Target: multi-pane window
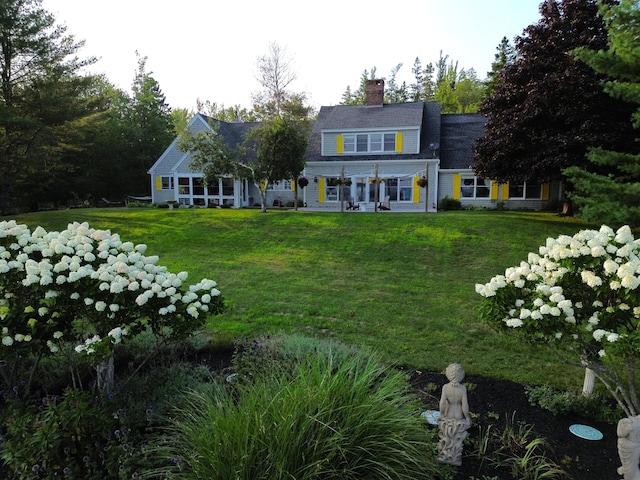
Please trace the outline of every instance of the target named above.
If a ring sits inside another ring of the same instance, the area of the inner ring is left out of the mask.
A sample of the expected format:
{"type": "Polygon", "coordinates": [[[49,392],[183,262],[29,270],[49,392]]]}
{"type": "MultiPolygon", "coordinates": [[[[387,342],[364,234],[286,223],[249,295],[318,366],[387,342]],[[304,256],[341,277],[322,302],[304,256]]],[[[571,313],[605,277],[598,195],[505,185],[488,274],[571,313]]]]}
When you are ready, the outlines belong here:
{"type": "Polygon", "coordinates": [[[340,178],[334,177],[326,178],[325,195],[326,201],[340,201],[341,197],[342,198],[348,199],[350,186],[341,183],[340,178]]]}
{"type": "Polygon", "coordinates": [[[540,199],[542,195],[542,187],[541,183],[537,182],[533,182],[524,182],[520,184],[510,183],[509,186],[509,199],[540,199]]]}
{"type": "Polygon", "coordinates": [[[162,190],[173,190],[174,188],[174,178],[169,176],[165,176],[161,177],[161,186],[162,190]]]}
{"type": "Polygon", "coordinates": [[[473,176],[463,176],[461,178],[461,198],[489,198],[490,194],[490,180],[480,178],[473,176]]]}
{"type": "Polygon", "coordinates": [[[292,189],[292,185],[290,180],[281,180],[269,184],[267,188],[268,190],[281,191],[289,191],[292,189]]]}
{"type": "Polygon", "coordinates": [[[390,201],[394,201],[407,202],[412,200],[413,190],[413,182],[412,178],[390,178],[386,180],[385,194],[390,196],[390,201]]]}
{"type": "Polygon", "coordinates": [[[195,177],[197,178],[193,178],[193,195],[196,195],[203,196],[205,191],[204,186],[203,178],[195,177]]]}
{"type": "Polygon", "coordinates": [[[190,178],[188,177],[179,177],[178,180],[178,190],[180,195],[189,195],[191,191],[190,186],[190,178]]]}
{"type": "Polygon", "coordinates": [[[368,134],[347,134],[343,135],[343,152],[347,153],[389,152],[395,152],[396,146],[396,137],[395,133],[372,133],[368,134]]]}

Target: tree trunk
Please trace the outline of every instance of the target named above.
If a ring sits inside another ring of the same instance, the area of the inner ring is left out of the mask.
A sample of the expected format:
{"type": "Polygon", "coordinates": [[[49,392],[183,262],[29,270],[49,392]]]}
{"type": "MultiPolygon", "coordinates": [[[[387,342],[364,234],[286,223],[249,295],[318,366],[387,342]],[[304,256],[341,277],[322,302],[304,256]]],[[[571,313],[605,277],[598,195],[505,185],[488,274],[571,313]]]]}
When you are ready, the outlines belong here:
{"type": "Polygon", "coordinates": [[[563,203],[562,215],[565,216],[573,216],[573,207],[572,203],[569,199],[565,199],[563,203]]]}

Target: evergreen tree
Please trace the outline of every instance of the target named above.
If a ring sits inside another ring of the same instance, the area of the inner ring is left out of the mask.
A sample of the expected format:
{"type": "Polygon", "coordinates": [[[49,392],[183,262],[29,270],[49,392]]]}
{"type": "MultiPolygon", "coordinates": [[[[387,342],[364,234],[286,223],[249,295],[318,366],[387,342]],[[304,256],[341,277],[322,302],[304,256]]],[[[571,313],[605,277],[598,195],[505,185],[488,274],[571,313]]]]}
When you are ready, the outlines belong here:
{"type": "Polygon", "coordinates": [[[562,178],[562,171],[569,166],[589,168],[586,153],[591,146],[618,147],[626,151],[633,142],[628,121],[631,110],[628,104],[612,98],[603,92],[601,83],[605,78],[571,55],[576,48],[607,49],[607,35],[603,19],[598,13],[597,0],[546,0],[540,5],[541,21],[525,29],[523,35],[515,39],[517,59],[503,67],[492,95],[483,101],[480,110],[487,118],[486,135],[476,143],[474,170],[477,175],[502,182],[543,181],[562,178]]]}
{"type": "Polygon", "coordinates": [[[93,89],[95,78],[79,75],[80,69],[95,62],[94,58],[82,60],[76,55],[83,43],[66,34],[65,27],[56,25],[54,17],[41,7],[41,0],[3,0],[0,6],[0,212],[6,215],[15,207],[37,208],[39,202],[47,201],[60,202],[64,200],[60,195],[69,193],[67,180],[77,173],[78,167],[71,162],[77,159],[78,142],[86,130],[94,128],[102,108],[102,100],[94,95],[93,89]]]}
{"type": "MultiPolygon", "coordinates": [[[[630,152],[620,152],[598,147],[589,151],[588,158],[594,165],[593,171],[587,171],[573,166],[563,171],[574,187],[570,197],[580,209],[580,215],[589,221],[607,224],[615,228],[625,224],[635,227],[640,226],[640,151],[636,148],[630,152]]],[[[601,74],[607,75],[612,79],[604,83],[604,89],[610,96],[635,104],[636,108],[630,120],[637,129],[640,125],[640,44],[640,9],[637,0],[622,0],[618,6],[603,6],[602,11],[606,21],[609,35],[609,50],[579,49],[575,55],[601,74]]]]}
{"type": "Polygon", "coordinates": [[[138,56],[138,68],[132,86],[133,95],[127,112],[132,134],[130,155],[127,160],[128,176],[122,179],[124,192],[129,194],[138,195],[148,194],[149,189],[148,170],[172,141],[174,137],[173,120],[169,106],[166,102],[166,97],[162,92],[158,82],[152,76],[153,72],[146,72],[146,65],[147,57],[138,56]]]}
{"type": "Polygon", "coordinates": [[[408,88],[410,100],[414,102],[427,101],[432,101],[433,99],[435,87],[433,80],[434,68],[432,62],[423,67],[419,58],[416,57],[412,71],[414,78],[414,83],[410,84],[408,88]]]}
{"type": "MultiPolygon", "coordinates": [[[[443,55],[440,51],[440,58],[435,67],[430,62],[424,69],[418,57],[415,61],[412,70],[415,82],[407,86],[405,82],[399,83],[396,79],[402,63],[396,65],[385,79],[385,87],[384,102],[389,104],[396,103],[431,101],[441,101],[442,113],[471,113],[477,111],[478,106],[483,97],[484,84],[477,78],[476,72],[472,69],[467,71],[463,69],[459,70],[457,62],[448,62],[448,55],[443,55]]],[[[341,105],[366,105],[366,81],[377,79],[375,66],[369,71],[365,70],[361,76],[359,87],[354,94],[349,86],[342,96],[341,105]]]]}
{"type": "Polygon", "coordinates": [[[494,57],[494,62],[492,62],[491,69],[487,74],[487,79],[485,83],[486,88],[485,95],[487,97],[493,94],[499,79],[499,76],[504,67],[513,63],[517,58],[517,52],[506,37],[503,38],[497,48],[497,52],[494,57]]]}
{"type": "Polygon", "coordinates": [[[376,78],[377,70],[375,66],[370,70],[370,72],[365,69],[361,75],[358,88],[354,94],[349,86],[343,94],[341,104],[346,105],[366,105],[366,84],[367,80],[375,80],[376,78]]]}
{"type": "Polygon", "coordinates": [[[406,83],[398,84],[397,75],[403,64],[399,63],[392,69],[389,77],[385,84],[384,101],[386,103],[406,103],[409,99],[409,95],[407,89],[406,83]]]}

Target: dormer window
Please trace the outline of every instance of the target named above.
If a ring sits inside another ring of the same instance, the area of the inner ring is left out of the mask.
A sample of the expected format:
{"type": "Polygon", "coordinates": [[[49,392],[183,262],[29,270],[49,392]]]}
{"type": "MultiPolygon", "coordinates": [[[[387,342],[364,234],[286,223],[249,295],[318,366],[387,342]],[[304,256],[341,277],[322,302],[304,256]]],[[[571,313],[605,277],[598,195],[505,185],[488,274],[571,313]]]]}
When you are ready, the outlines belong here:
{"type": "Polygon", "coordinates": [[[382,152],[396,152],[396,133],[365,133],[363,134],[343,134],[343,153],[359,153],[382,152]]]}

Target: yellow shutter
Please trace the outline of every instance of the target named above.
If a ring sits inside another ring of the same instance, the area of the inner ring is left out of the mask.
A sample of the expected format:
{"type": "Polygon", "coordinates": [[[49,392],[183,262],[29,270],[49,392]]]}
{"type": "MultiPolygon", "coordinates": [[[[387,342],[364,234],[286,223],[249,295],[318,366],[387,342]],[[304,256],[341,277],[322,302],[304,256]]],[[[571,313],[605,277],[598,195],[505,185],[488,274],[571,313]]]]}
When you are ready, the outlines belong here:
{"type": "Polygon", "coordinates": [[[296,181],[294,178],[291,182],[291,191],[295,191],[297,187],[296,182],[296,181]]]}
{"type": "Polygon", "coordinates": [[[342,134],[338,134],[336,138],[336,150],[338,154],[343,154],[343,136],[342,134]]]}
{"type": "Polygon", "coordinates": [[[509,198],[509,182],[502,184],[502,192],[501,199],[504,200],[508,200],[509,198]]]}
{"type": "Polygon", "coordinates": [[[542,186],[542,200],[549,200],[550,186],[550,184],[548,183],[543,183],[542,186]]]}
{"type": "Polygon", "coordinates": [[[414,175],[413,180],[413,203],[419,203],[420,199],[420,191],[421,187],[418,185],[418,181],[420,177],[414,175]]]}
{"type": "Polygon", "coordinates": [[[460,174],[455,174],[453,180],[453,199],[460,199],[461,193],[461,178],[460,174]]]}
{"type": "Polygon", "coordinates": [[[160,176],[157,176],[156,179],[156,190],[162,190],[162,180],[160,176]]]}
{"type": "Polygon", "coordinates": [[[321,177],[319,178],[318,179],[318,199],[319,203],[324,203],[325,197],[325,179],[321,177]]]}
{"type": "Polygon", "coordinates": [[[397,132],[399,133],[396,133],[396,153],[402,153],[403,149],[403,135],[401,132],[397,132]]]}
{"type": "Polygon", "coordinates": [[[490,191],[490,199],[493,200],[497,200],[498,198],[498,184],[497,182],[492,180],[491,182],[490,191]]]}

